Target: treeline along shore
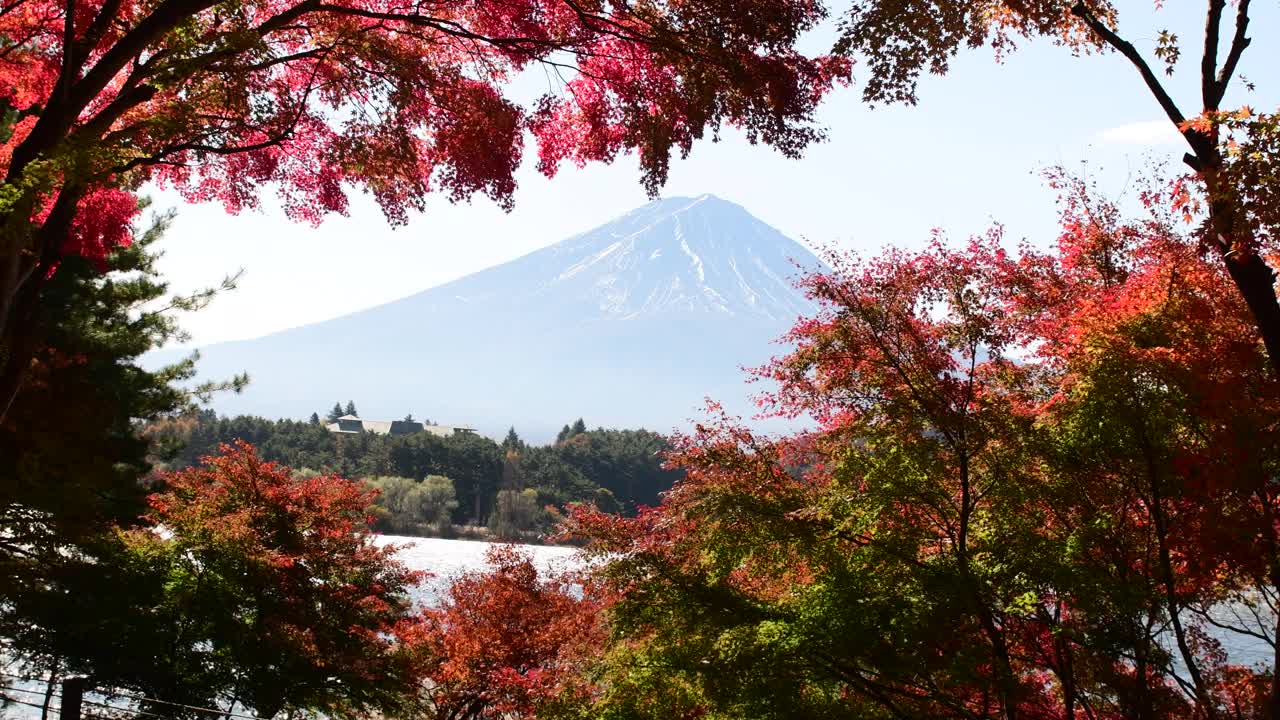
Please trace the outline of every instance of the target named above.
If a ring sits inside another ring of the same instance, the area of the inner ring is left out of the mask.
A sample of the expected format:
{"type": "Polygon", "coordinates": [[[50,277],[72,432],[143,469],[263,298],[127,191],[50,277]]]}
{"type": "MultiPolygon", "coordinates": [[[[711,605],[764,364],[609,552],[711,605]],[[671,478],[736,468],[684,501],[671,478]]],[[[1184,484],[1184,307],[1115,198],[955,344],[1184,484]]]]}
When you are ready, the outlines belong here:
{"type": "Polygon", "coordinates": [[[203,457],[217,454],[220,446],[240,440],[254,445],[264,459],[285,465],[304,475],[333,474],[364,481],[378,490],[375,529],[385,533],[423,536],[540,541],[552,530],[564,507],[572,503],[591,503],[606,511],[633,514],[640,506],[657,505],[661,493],[670,488],[681,473],[663,468],[663,455],[669,447],[666,436],[643,429],[588,429],[583,419],[565,425],[553,442],[541,446],[525,442],[513,428],[501,442],[467,431],[443,435],[422,431],[395,435],[372,432],[333,432],[330,422],[313,415],[310,420],[269,419],[253,416],[222,417],[209,409],[154,423],[147,430],[163,450],[161,469],[173,470],[196,466],[203,457]]]}

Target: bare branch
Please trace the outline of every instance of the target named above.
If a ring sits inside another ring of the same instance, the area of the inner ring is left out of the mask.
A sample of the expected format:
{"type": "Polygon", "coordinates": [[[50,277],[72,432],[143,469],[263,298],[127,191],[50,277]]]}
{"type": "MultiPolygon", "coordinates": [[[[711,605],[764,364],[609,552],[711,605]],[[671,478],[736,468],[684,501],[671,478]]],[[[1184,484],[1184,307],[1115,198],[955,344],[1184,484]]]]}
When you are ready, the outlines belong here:
{"type": "Polygon", "coordinates": [[[1213,99],[1217,91],[1217,84],[1215,80],[1221,20],[1226,0],[1209,0],[1206,21],[1204,47],[1201,63],[1201,80],[1202,96],[1205,110],[1215,109],[1213,99]]]}
{"type": "Polygon", "coordinates": [[[1194,152],[1194,160],[1211,157],[1213,149],[1207,138],[1192,130],[1183,128],[1186,118],[1161,83],[1147,62],[1133,45],[1122,38],[1090,11],[1083,2],[1078,1],[1072,8],[1072,14],[1084,21],[1089,28],[1109,45],[1128,59],[1139,72],[1145,83],[1164,111],[1169,120],[1175,124],[1194,152]]]}
{"type": "Polygon", "coordinates": [[[1235,31],[1227,57],[1215,80],[1216,93],[1211,104],[1206,101],[1206,110],[1217,110],[1234,74],[1244,50],[1250,45],[1251,41],[1247,36],[1250,0],[1238,0],[1235,31]]]}

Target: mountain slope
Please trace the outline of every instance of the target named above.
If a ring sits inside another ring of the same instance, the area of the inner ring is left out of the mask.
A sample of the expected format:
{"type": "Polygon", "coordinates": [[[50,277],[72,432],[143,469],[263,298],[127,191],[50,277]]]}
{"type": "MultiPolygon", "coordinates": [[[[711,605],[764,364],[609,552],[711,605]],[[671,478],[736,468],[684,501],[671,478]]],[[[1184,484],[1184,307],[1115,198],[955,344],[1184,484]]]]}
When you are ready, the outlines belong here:
{"type": "Polygon", "coordinates": [[[215,378],[246,370],[254,381],[243,395],[218,398],[216,410],[301,418],[338,400],[354,399],[366,418],[398,418],[409,412],[444,423],[472,425],[493,434],[513,424],[529,437],[540,438],[579,415],[593,425],[650,427],[664,431],[692,416],[707,394],[740,409],[748,392],[740,367],[760,363],[778,349],[769,343],[812,307],[791,284],[798,268],[821,265],[809,251],[730,202],[706,196],[656,200],[609,223],[523,257],[400,300],[354,314],[252,340],[215,345],[202,349],[201,376],[215,378]]]}

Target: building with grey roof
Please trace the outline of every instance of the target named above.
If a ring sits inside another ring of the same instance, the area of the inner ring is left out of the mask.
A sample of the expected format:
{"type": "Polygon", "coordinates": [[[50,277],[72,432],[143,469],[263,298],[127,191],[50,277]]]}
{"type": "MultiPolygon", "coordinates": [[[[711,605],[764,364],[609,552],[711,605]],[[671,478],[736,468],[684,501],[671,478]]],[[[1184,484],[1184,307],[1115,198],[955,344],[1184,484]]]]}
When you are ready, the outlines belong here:
{"type": "Polygon", "coordinates": [[[388,421],[363,419],[352,415],[343,415],[325,426],[330,432],[341,434],[355,434],[366,432],[382,435],[399,436],[423,432],[427,432],[440,437],[447,437],[457,434],[475,434],[475,428],[455,426],[430,425],[410,420],[396,420],[388,421]]]}

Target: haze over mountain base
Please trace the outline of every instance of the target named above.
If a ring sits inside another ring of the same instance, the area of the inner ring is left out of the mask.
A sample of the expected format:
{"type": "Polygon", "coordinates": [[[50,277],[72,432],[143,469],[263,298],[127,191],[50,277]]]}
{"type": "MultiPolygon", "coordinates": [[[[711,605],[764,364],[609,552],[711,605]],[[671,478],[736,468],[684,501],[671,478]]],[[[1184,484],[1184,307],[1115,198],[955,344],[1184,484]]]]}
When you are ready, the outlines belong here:
{"type": "Polygon", "coordinates": [[[417,417],[497,435],[512,425],[532,441],[551,437],[566,421],[582,416],[593,426],[646,427],[663,432],[701,415],[704,398],[712,396],[732,412],[751,414],[749,396],[760,388],[746,385],[742,368],[761,364],[781,349],[774,342],[801,316],[812,312],[812,304],[791,285],[800,269],[822,266],[810,251],[728,201],[707,195],[653,201],[607,224],[515,260],[388,304],[339,318],[254,339],[201,347],[200,378],[210,380],[248,371],[253,382],[242,395],[220,395],[212,406],[220,413],[302,418],[330,407],[335,400],[355,400],[363,417],[393,419],[411,412],[417,417]]]}

